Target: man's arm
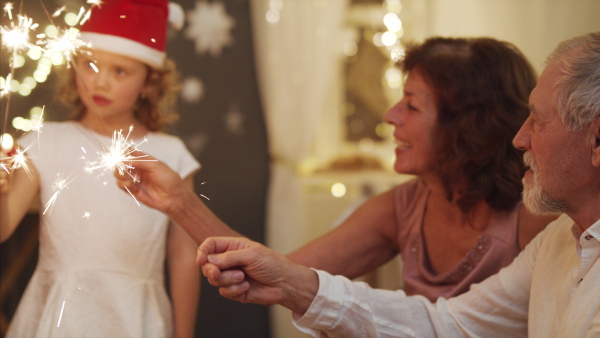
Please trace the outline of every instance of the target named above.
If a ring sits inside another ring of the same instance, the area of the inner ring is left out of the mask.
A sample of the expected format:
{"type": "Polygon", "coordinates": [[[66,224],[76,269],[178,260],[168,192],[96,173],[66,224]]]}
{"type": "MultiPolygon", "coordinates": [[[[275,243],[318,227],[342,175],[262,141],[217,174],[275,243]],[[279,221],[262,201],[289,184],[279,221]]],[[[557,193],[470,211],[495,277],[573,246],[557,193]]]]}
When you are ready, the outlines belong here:
{"type": "Polygon", "coordinates": [[[407,297],[403,291],[376,290],[371,288],[365,283],[353,282],[344,277],[331,275],[323,271],[314,271],[296,264],[277,253],[257,243],[241,238],[209,238],[199,247],[197,262],[211,285],[219,287],[220,295],[244,303],[279,304],[293,311],[296,326],[303,331],[315,335],[324,332],[333,337],[396,336],[420,337],[425,336],[450,336],[454,337],[483,336],[505,336],[518,337],[527,335],[528,304],[532,265],[537,251],[537,245],[530,245],[522,255],[509,267],[472,288],[468,293],[448,300],[440,298],[435,304],[420,296],[407,297]]]}

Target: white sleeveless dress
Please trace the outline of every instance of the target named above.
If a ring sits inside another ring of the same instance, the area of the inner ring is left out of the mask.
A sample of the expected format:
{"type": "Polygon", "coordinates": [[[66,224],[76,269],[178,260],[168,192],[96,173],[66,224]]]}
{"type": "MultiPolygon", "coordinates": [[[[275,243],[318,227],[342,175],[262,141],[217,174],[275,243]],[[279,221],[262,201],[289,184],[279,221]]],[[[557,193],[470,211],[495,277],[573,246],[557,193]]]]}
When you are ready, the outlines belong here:
{"type": "MultiPolygon", "coordinates": [[[[110,146],[112,139],[91,132],[76,122],[47,122],[40,133],[33,132],[26,135],[19,142],[23,148],[28,147],[27,154],[40,175],[40,251],[38,263],[10,325],[7,337],[167,337],[172,335],[172,321],[171,306],[164,285],[164,269],[167,232],[169,220],[165,214],[142,205],[138,206],[133,198],[118,188],[112,172],[98,169],[90,173],[85,170],[87,162],[98,160],[102,145],[110,146]],[[42,216],[46,204],[58,190],[54,203],[42,216]],[[63,180],[67,185],[61,189],[56,188],[57,180],[63,180]]],[[[185,178],[200,167],[179,138],[161,133],[150,133],[138,148],[164,162],[185,178]]]]}

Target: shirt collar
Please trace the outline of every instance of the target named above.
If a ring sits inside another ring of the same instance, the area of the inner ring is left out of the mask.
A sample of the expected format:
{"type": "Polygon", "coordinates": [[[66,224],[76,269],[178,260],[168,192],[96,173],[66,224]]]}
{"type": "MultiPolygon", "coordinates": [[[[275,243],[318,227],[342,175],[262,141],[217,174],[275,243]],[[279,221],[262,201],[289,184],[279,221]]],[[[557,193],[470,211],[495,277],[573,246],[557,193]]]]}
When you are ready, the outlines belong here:
{"type": "Polygon", "coordinates": [[[582,246],[581,242],[587,240],[591,240],[593,237],[600,241],[600,219],[593,224],[587,229],[584,232],[579,225],[574,222],[571,228],[571,231],[575,239],[578,256],[581,258],[581,254],[582,246]]]}

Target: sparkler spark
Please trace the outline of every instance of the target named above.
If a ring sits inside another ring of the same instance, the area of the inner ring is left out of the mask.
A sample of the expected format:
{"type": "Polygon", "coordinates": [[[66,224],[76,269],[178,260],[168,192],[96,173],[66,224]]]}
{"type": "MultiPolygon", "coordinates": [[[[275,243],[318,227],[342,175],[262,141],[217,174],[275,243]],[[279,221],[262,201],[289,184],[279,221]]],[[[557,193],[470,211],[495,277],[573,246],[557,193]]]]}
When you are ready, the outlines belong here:
{"type": "MultiPolygon", "coordinates": [[[[207,200],[210,200],[206,195],[202,194],[199,195],[201,196],[207,200]]],[[[202,182],[201,185],[203,185],[207,182],[202,182]]]]}
{"type": "Polygon", "coordinates": [[[0,92],[0,98],[6,96],[10,93],[12,80],[12,75],[13,74],[9,73],[6,78],[5,82],[4,87],[0,92]]]}
{"type": "Polygon", "coordinates": [[[31,30],[37,28],[38,24],[33,22],[33,20],[24,16],[19,15],[17,26],[12,20],[9,27],[5,26],[0,26],[0,34],[2,37],[2,45],[15,53],[21,52],[20,51],[36,47],[36,45],[29,42],[29,34],[31,30]]]}
{"type": "Polygon", "coordinates": [[[8,152],[8,156],[0,158],[0,168],[10,174],[15,170],[21,168],[25,171],[28,176],[31,177],[30,169],[28,164],[28,160],[25,154],[28,148],[24,149],[25,150],[16,147],[8,152]]]}
{"type": "Polygon", "coordinates": [[[66,6],[63,6],[61,7],[55,11],[52,15],[52,17],[56,17],[63,13],[66,9],[66,6]]]}
{"type": "Polygon", "coordinates": [[[41,134],[41,130],[43,127],[43,123],[44,121],[43,116],[45,108],[45,104],[42,108],[42,110],[38,119],[34,121],[32,121],[33,123],[31,129],[33,131],[38,131],[38,136],[40,132],[41,134]]]}
{"type": "Polygon", "coordinates": [[[7,2],[4,7],[3,10],[8,14],[9,20],[13,21],[12,20],[12,15],[13,3],[9,2],[7,2]]]}
{"type": "MultiPolygon", "coordinates": [[[[147,157],[147,155],[137,156],[133,154],[137,151],[139,151],[138,146],[148,141],[145,137],[141,143],[136,143],[128,139],[133,129],[133,126],[131,126],[128,133],[124,136],[121,130],[113,132],[112,143],[110,147],[105,147],[104,152],[99,153],[100,157],[100,161],[89,162],[85,170],[88,172],[92,172],[98,169],[103,169],[103,171],[111,171],[118,170],[120,175],[128,174],[135,182],[138,179],[130,172],[134,168],[131,163],[135,161],[144,161],[143,158],[147,157]]],[[[149,162],[154,160],[145,160],[149,162]]]]}
{"type": "Polygon", "coordinates": [[[79,39],[79,31],[73,27],[59,30],[59,34],[53,37],[40,42],[41,45],[46,45],[45,54],[61,53],[67,62],[67,66],[69,66],[73,58],[82,47],[89,47],[89,44],[79,39]]]}
{"type": "Polygon", "coordinates": [[[45,205],[45,208],[43,212],[43,215],[45,215],[47,211],[51,210],[57,199],[59,195],[63,190],[67,188],[68,184],[71,182],[66,179],[62,178],[63,177],[59,174],[58,173],[51,187],[55,192],[54,193],[45,205]]]}

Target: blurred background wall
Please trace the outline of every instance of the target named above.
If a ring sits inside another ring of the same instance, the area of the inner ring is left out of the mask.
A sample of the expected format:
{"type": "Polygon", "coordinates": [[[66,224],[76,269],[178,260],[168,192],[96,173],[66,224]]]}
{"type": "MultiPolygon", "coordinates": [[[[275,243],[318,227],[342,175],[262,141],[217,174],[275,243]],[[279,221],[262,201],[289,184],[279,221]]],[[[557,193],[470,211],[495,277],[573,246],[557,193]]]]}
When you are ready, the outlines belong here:
{"type": "MultiPolygon", "coordinates": [[[[362,200],[407,179],[390,171],[393,155],[390,128],[381,123],[383,114],[401,95],[401,78],[394,64],[406,43],[434,35],[453,36],[490,36],[512,42],[520,48],[540,73],[546,56],[559,42],[572,36],[600,30],[600,1],[594,0],[179,0],[186,13],[186,24],[182,30],[169,32],[168,54],[177,62],[181,74],[182,88],[179,103],[180,120],[169,132],[181,137],[203,166],[196,178],[196,192],[210,197],[206,203],[216,214],[238,231],[285,254],[332,228],[362,200]]],[[[289,312],[280,308],[238,304],[220,297],[216,289],[204,283],[198,318],[198,337],[305,337],[292,327],[289,312]]],[[[44,107],[45,120],[64,120],[67,111],[55,98],[59,61],[44,61],[24,54],[23,66],[16,69],[9,100],[6,96],[0,99],[1,130],[18,138],[44,107]],[[38,72],[45,63],[49,73],[38,72]]],[[[37,212],[34,206],[13,237],[0,246],[0,333],[4,332],[36,262],[37,212]]],[[[67,0],[39,1],[14,1],[14,13],[22,12],[40,23],[39,31],[51,24],[64,27],[63,15],[50,20],[47,14],[63,6],[76,13],[85,4],[81,1],[67,0]]],[[[400,288],[397,261],[365,279],[374,285],[389,288],[400,288]]],[[[2,46],[0,64],[0,85],[5,88],[11,54],[2,46]]],[[[5,12],[1,14],[0,25],[9,27],[10,22],[5,12]]]]}

